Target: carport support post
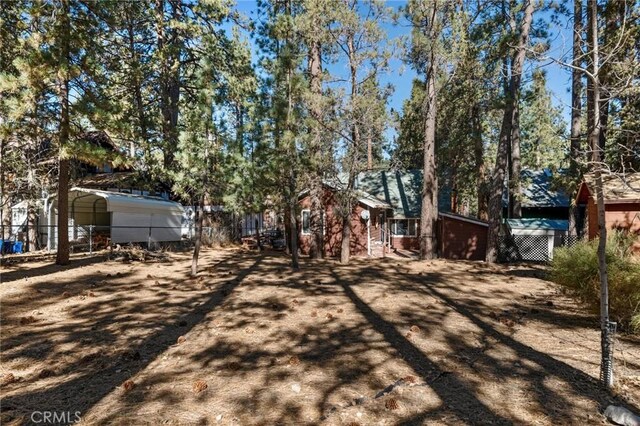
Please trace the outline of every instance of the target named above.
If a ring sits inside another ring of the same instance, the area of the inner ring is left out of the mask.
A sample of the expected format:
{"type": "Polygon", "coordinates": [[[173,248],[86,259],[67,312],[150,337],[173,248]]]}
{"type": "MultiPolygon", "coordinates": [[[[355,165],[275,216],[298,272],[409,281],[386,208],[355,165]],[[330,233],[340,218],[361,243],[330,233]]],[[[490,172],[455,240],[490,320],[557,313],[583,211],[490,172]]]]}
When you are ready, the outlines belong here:
{"type": "Polygon", "coordinates": [[[93,225],[89,225],[89,244],[90,254],[92,254],[92,237],[93,225]]]}
{"type": "Polygon", "coordinates": [[[150,219],[148,237],[148,244],[147,249],[150,250],[151,250],[152,232],[153,218],[154,214],[152,212],[150,215],[150,219]]]}

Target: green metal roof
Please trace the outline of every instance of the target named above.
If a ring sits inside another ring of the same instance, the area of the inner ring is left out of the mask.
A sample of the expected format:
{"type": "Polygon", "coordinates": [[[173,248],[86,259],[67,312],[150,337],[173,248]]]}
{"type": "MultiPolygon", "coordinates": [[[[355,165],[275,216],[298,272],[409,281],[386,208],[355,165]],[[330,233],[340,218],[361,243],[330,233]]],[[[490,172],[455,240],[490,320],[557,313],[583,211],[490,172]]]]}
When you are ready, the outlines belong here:
{"type": "Polygon", "coordinates": [[[519,229],[542,230],[559,230],[568,231],[568,220],[544,219],[533,218],[531,219],[507,219],[506,221],[508,225],[511,229],[519,229]]]}
{"type": "Polygon", "coordinates": [[[370,171],[359,173],[356,185],[358,189],[367,193],[387,203],[392,206],[394,218],[419,218],[421,207],[421,195],[423,175],[421,170],[409,170],[404,172],[396,171],[370,171]]]}

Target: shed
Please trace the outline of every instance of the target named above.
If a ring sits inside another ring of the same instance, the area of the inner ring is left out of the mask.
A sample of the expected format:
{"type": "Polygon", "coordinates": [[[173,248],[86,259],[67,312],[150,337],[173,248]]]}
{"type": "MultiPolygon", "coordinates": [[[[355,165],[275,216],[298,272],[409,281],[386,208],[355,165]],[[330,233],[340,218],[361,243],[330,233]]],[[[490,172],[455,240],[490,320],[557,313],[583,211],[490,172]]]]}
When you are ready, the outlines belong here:
{"type": "Polygon", "coordinates": [[[486,256],[487,241],[488,223],[477,219],[456,214],[440,212],[438,215],[438,240],[440,257],[450,259],[484,260],[486,256]]]}
{"type": "MultiPolygon", "coordinates": [[[[182,229],[183,207],[178,203],[155,197],[75,187],[69,191],[69,229],[71,241],[86,238],[89,232],[93,232],[106,234],[112,243],[181,241],[182,229]]],[[[48,228],[52,229],[56,222],[56,213],[57,204],[55,199],[51,199],[47,207],[48,228]]],[[[50,250],[55,244],[55,233],[51,233],[48,238],[48,243],[50,250]]]]}
{"type": "MultiPolygon", "coordinates": [[[[603,190],[605,209],[605,220],[607,229],[623,230],[640,235],[640,172],[623,175],[616,174],[603,176],[603,190]]],[[[597,210],[595,187],[595,176],[591,174],[586,174],[578,192],[576,204],[585,208],[585,222],[583,232],[590,240],[598,236],[597,210]]],[[[637,246],[640,251],[640,242],[637,246]]]]}
{"type": "Polygon", "coordinates": [[[506,248],[505,252],[516,257],[509,260],[538,261],[547,261],[552,259],[554,247],[563,245],[563,240],[567,237],[569,228],[567,220],[535,218],[537,219],[507,219],[506,224],[509,237],[505,242],[511,246],[506,248]]]}
{"type": "Polygon", "coordinates": [[[28,202],[25,200],[11,206],[11,235],[17,235],[20,229],[26,224],[28,215],[28,202]]]}

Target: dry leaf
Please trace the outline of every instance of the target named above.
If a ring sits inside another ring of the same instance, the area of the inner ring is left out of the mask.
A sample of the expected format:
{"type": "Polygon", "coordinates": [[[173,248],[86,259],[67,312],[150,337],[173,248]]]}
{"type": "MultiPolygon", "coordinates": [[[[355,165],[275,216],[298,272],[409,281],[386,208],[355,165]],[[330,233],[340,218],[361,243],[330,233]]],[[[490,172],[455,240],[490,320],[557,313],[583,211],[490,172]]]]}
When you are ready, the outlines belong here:
{"type": "Polygon", "coordinates": [[[399,408],[399,404],[397,400],[393,398],[389,398],[385,403],[385,407],[389,410],[395,410],[399,408]]]}
{"type": "Polygon", "coordinates": [[[293,355],[288,361],[289,364],[293,366],[295,366],[300,364],[300,360],[297,356],[293,355]]]}
{"type": "Polygon", "coordinates": [[[195,393],[199,393],[202,392],[208,388],[208,387],[207,383],[203,380],[199,380],[195,382],[193,386],[193,390],[195,393]]]}
{"type": "Polygon", "coordinates": [[[8,373],[4,375],[3,376],[0,382],[0,385],[4,386],[15,382],[18,380],[12,373],[8,373]]]}
{"type": "Polygon", "coordinates": [[[20,324],[23,325],[31,324],[35,322],[37,322],[37,320],[35,317],[31,316],[26,316],[28,317],[22,317],[20,320],[20,324]]]}
{"type": "Polygon", "coordinates": [[[408,375],[403,378],[404,383],[405,382],[408,383],[412,383],[412,384],[417,382],[417,378],[415,376],[411,375],[408,375]]]}
{"type": "Polygon", "coordinates": [[[55,372],[51,370],[44,368],[46,369],[42,369],[38,375],[39,378],[42,379],[56,375],[55,374],[55,372]]]}

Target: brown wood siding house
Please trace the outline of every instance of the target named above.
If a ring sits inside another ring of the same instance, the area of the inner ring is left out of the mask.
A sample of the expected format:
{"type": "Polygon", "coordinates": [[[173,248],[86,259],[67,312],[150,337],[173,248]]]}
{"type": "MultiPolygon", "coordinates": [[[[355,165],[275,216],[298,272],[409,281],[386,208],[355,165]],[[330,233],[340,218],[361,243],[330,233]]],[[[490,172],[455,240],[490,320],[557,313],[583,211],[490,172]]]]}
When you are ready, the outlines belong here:
{"type": "MultiPolygon", "coordinates": [[[[340,256],[342,237],[342,219],[336,212],[338,204],[334,191],[326,187],[323,196],[324,213],[323,217],[324,239],[324,252],[326,256],[335,257],[340,256]]],[[[367,224],[361,217],[363,211],[369,209],[364,205],[358,202],[351,213],[351,228],[350,251],[352,255],[361,256],[366,256],[368,252],[367,239],[368,241],[367,224]]],[[[310,195],[304,195],[299,199],[300,216],[297,220],[299,224],[299,249],[304,256],[310,253],[311,236],[307,228],[308,218],[311,206],[310,195]]],[[[370,209],[371,222],[370,229],[372,238],[379,234],[379,227],[375,221],[378,213],[378,209],[370,209]]]]}
{"type": "MultiPolygon", "coordinates": [[[[357,201],[351,214],[351,234],[350,251],[353,256],[379,256],[398,250],[417,252],[419,248],[422,173],[418,170],[403,171],[369,171],[360,174],[356,182],[355,193],[357,201]],[[362,215],[367,210],[370,220],[365,220],[362,215]]],[[[485,259],[487,223],[459,215],[441,214],[437,228],[440,256],[452,259],[485,259]]],[[[325,190],[323,195],[324,215],[324,251],[327,256],[339,256],[341,248],[341,218],[335,213],[338,203],[335,194],[341,183],[325,183],[325,190]]],[[[302,193],[299,199],[300,211],[297,218],[299,234],[299,248],[302,255],[309,255],[311,239],[309,224],[311,202],[308,193],[302,193]]]]}
{"type": "MultiPolygon", "coordinates": [[[[640,173],[631,173],[624,176],[610,175],[603,176],[603,190],[605,205],[605,221],[607,230],[620,230],[636,234],[639,238],[634,247],[635,253],[640,253],[640,173]]],[[[577,194],[576,204],[585,209],[584,216],[583,232],[590,240],[595,238],[599,235],[595,187],[595,177],[591,174],[586,174],[577,194]]]]}

